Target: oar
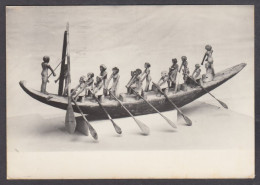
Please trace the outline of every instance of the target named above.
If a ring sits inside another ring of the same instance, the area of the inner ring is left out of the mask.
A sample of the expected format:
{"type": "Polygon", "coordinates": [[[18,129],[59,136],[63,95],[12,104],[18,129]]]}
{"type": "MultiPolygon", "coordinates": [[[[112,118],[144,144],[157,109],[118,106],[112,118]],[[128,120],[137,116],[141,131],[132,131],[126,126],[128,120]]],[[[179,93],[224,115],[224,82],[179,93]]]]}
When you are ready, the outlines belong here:
{"type": "Polygon", "coordinates": [[[76,126],[76,120],[74,115],[74,111],[71,103],[70,97],[68,97],[68,105],[66,113],[65,122],[66,127],[69,133],[71,134],[75,132],[76,126]]]}
{"type": "Polygon", "coordinates": [[[126,113],[127,111],[129,115],[133,118],[140,128],[145,135],[148,135],[150,131],[149,127],[148,127],[143,123],[134,117],[131,113],[121,102],[117,97],[116,99],[116,97],[110,90],[110,93],[119,103],[126,111],[126,113]]]}
{"type": "Polygon", "coordinates": [[[133,88],[130,87],[131,90],[137,95],[141,98],[149,105],[158,113],[170,124],[173,128],[177,128],[177,126],[170,120],[166,117],[159,111],[157,110],[159,109],[157,109],[150,103],[142,96],[136,92],[133,88]]]}
{"type": "Polygon", "coordinates": [[[73,102],[76,106],[82,116],[86,123],[89,128],[90,132],[90,133],[95,140],[99,139],[98,138],[97,132],[95,130],[86,118],[82,111],[76,102],[73,98],[71,98],[73,102]]]}
{"type": "Polygon", "coordinates": [[[105,113],[110,121],[111,121],[114,127],[116,132],[119,134],[123,133],[122,132],[121,129],[114,121],[110,115],[107,111],[103,106],[96,96],[95,95],[95,94],[91,92],[94,98],[98,103],[99,105],[105,113]]]}
{"type": "Polygon", "coordinates": [[[179,83],[180,74],[179,76],[180,72],[177,72],[176,80],[174,92],[176,93],[178,89],[179,83]]]}
{"type": "MultiPolygon", "coordinates": [[[[64,57],[54,69],[53,71],[54,71],[58,68],[61,63],[66,57],[66,54],[64,57]]],[[[49,74],[48,78],[49,80],[49,77],[54,73],[50,73],[52,74],[49,74]]]]}
{"type": "Polygon", "coordinates": [[[201,63],[202,66],[206,57],[206,54],[205,54],[201,63]]]}
{"type": "MultiPolygon", "coordinates": [[[[74,114],[73,108],[71,103],[70,88],[70,78],[71,80],[70,73],[70,61],[69,46],[68,41],[67,43],[67,51],[68,55],[67,56],[68,70],[68,74],[69,82],[67,82],[68,84],[68,104],[65,120],[65,125],[67,128],[69,132],[70,133],[74,133],[76,128],[76,120],[74,114]]],[[[69,27],[67,23],[67,41],[69,40],[69,27]]]]}
{"type": "Polygon", "coordinates": [[[228,106],[223,102],[218,99],[212,94],[208,91],[201,85],[194,80],[194,79],[189,76],[188,76],[191,80],[199,86],[206,92],[209,94],[221,104],[224,108],[228,109],[228,106]]]}
{"type": "Polygon", "coordinates": [[[158,85],[153,82],[152,82],[155,86],[165,97],[175,108],[183,117],[189,127],[190,126],[192,125],[192,121],[185,115],[184,115],[180,109],[171,101],[168,97],[161,89],[158,85]]]}

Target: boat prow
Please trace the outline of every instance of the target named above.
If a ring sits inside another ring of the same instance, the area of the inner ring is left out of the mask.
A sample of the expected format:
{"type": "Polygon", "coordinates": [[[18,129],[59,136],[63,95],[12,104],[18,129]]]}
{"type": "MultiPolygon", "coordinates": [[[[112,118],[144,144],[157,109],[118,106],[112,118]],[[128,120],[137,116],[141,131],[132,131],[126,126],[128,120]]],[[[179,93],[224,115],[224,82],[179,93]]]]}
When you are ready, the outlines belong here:
{"type": "MultiPolygon", "coordinates": [[[[48,95],[41,92],[28,87],[26,81],[20,81],[19,83],[22,89],[29,95],[33,98],[41,102],[52,106],[58,108],[66,110],[67,109],[68,101],[67,97],[60,96],[53,94],[48,95]],[[49,96],[52,99],[48,99],[49,96]]],[[[190,89],[186,91],[180,91],[174,94],[173,90],[170,90],[168,96],[179,108],[195,100],[200,97],[206,93],[201,87],[197,86],[197,87],[190,89]]],[[[246,65],[246,63],[242,63],[240,64],[224,70],[217,73],[212,81],[203,84],[203,86],[207,91],[211,91],[225,82],[234,76],[242,70],[246,65]]],[[[155,111],[141,99],[137,101],[133,96],[129,96],[125,94],[121,95],[126,97],[123,102],[124,106],[134,115],[141,115],[155,113],[155,111]]],[[[93,98],[89,97],[84,103],[78,103],[79,106],[84,113],[84,114],[88,114],[88,117],[90,120],[95,119],[105,119],[106,115],[102,111],[98,104],[93,98]]],[[[129,115],[125,112],[117,101],[106,98],[102,103],[102,104],[113,118],[128,117],[129,115]]],[[[153,91],[147,92],[147,100],[161,112],[168,111],[173,109],[169,102],[165,100],[164,96],[157,97],[153,91]]],[[[73,107],[76,112],[76,107],[73,107]]]]}

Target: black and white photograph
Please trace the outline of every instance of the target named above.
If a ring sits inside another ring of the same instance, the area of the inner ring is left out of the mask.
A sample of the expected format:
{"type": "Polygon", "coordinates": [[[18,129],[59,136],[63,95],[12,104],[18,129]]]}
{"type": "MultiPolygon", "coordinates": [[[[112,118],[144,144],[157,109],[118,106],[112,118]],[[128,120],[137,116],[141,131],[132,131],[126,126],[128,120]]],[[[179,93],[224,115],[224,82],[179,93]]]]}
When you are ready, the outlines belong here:
{"type": "Polygon", "coordinates": [[[210,179],[223,178],[247,179],[255,177],[255,131],[254,86],[255,82],[254,73],[254,5],[144,5],[116,6],[6,6],[6,52],[7,160],[7,179],[181,179],[210,179]]]}

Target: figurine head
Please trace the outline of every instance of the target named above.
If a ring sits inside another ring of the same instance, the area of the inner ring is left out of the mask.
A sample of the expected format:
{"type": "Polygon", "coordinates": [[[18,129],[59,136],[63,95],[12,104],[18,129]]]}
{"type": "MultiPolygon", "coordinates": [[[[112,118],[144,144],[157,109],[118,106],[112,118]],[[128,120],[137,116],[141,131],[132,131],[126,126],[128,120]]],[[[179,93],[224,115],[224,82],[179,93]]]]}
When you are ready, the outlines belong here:
{"type": "Polygon", "coordinates": [[[45,56],[44,55],[43,60],[45,63],[49,63],[50,57],[49,56],[45,56]]]}
{"type": "Polygon", "coordinates": [[[166,71],[162,71],[161,74],[162,78],[163,77],[167,76],[168,72],[166,71]]]}
{"type": "Polygon", "coordinates": [[[187,57],[185,56],[183,56],[181,57],[182,61],[187,61],[187,57]]]}
{"type": "Polygon", "coordinates": [[[132,77],[136,75],[136,71],[131,71],[131,75],[132,77]]]}
{"type": "Polygon", "coordinates": [[[172,63],[175,64],[177,63],[177,59],[175,57],[173,60],[172,58],[172,63]]]}
{"type": "Polygon", "coordinates": [[[147,62],[147,63],[144,64],[144,67],[147,68],[151,67],[151,64],[147,62]]]}
{"type": "Polygon", "coordinates": [[[184,59],[183,64],[186,68],[188,66],[188,62],[189,61],[185,60],[184,59]]]}
{"type": "Polygon", "coordinates": [[[87,78],[89,79],[94,77],[94,73],[91,72],[87,74],[87,78]]]}
{"type": "Polygon", "coordinates": [[[83,83],[87,81],[87,80],[86,76],[81,76],[79,80],[80,83],[83,83]]]}
{"type": "Polygon", "coordinates": [[[107,67],[103,64],[101,65],[100,66],[100,71],[103,71],[107,69],[107,67]]]}
{"type": "Polygon", "coordinates": [[[120,70],[116,67],[112,68],[112,71],[115,76],[119,71],[120,70]]]}
{"type": "Polygon", "coordinates": [[[102,78],[100,76],[96,76],[96,82],[98,83],[102,81],[102,78]]]}
{"type": "Polygon", "coordinates": [[[138,68],[137,70],[136,68],[136,75],[140,75],[142,72],[142,70],[138,68]]]}
{"type": "Polygon", "coordinates": [[[210,45],[206,45],[205,48],[207,51],[211,51],[212,50],[212,46],[210,45]]]}

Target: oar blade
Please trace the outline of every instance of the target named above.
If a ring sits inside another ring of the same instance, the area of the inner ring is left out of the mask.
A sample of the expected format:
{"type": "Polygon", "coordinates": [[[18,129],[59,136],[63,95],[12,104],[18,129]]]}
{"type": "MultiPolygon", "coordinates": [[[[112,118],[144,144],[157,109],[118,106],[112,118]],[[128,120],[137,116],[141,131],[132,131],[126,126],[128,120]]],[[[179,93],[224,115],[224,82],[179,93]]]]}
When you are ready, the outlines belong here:
{"type": "Polygon", "coordinates": [[[186,116],[183,114],[182,115],[187,125],[190,126],[192,125],[192,121],[186,116]]]}
{"type": "Polygon", "coordinates": [[[177,128],[177,127],[174,122],[168,119],[167,117],[163,116],[163,117],[173,128],[177,128]]]}
{"type": "Polygon", "coordinates": [[[147,126],[139,120],[135,118],[135,120],[138,125],[142,131],[144,135],[149,135],[150,131],[149,127],[147,126]]]}
{"type": "Polygon", "coordinates": [[[69,104],[67,108],[65,120],[65,126],[67,130],[70,134],[74,133],[76,128],[76,120],[74,114],[73,108],[71,104],[69,104]]]}
{"type": "Polygon", "coordinates": [[[98,140],[98,135],[95,129],[89,124],[88,125],[90,132],[90,133],[95,140],[98,140]]]}
{"type": "Polygon", "coordinates": [[[111,119],[111,123],[112,122],[116,132],[119,134],[122,134],[122,131],[120,127],[115,123],[113,119],[111,119]]]}
{"type": "Polygon", "coordinates": [[[228,109],[228,106],[223,102],[219,100],[217,101],[226,109],[228,109]]]}

